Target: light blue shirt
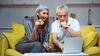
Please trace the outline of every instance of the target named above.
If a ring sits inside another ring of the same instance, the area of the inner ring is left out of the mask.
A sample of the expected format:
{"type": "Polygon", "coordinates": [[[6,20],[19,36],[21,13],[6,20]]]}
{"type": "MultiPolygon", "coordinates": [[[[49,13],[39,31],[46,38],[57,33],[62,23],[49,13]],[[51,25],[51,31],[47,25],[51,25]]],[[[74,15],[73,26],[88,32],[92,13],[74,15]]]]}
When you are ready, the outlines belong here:
{"type": "MultiPolygon", "coordinates": [[[[66,37],[70,37],[69,31],[68,33],[67,30],[66,30],[62,27],[61,26],[58,20],[57,20],[53,22],[51,26],[51,32],[53,32],[57,33],[58,40],[61,42],[63,42],[66,37]]],[[[72,28],[73,31],[77,31],[80,30],[80,26],[78,21],[69,17],[68,20],[68,21],[67,25],[71,28],[72,28]]]]}

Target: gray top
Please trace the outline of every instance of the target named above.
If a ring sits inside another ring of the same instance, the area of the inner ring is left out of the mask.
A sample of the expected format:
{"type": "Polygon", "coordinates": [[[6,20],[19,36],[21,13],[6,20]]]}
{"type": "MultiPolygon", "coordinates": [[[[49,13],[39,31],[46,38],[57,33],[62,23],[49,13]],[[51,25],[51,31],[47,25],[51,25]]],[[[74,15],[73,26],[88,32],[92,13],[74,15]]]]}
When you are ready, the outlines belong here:
{"type": "MultiPolygon", "coordinates": [[[[25,36],[16,44],[20,43],[31,42],[33,42],[32,37],[31,39],[32,30],[34,26],[34,22],[35,23],[33,19],[33,18],[30,17],[30,18],[25,19],[24,23],[25,29],[25,36]]],[[[41,29],[42,29],[39,33],[37,30],[37,40],[38,38],[37,42],[38,40],[41,44],[45,43],[48,43],[49,38],[50,28],[49,20],[48,20],[43,24],[41,29]]]]}

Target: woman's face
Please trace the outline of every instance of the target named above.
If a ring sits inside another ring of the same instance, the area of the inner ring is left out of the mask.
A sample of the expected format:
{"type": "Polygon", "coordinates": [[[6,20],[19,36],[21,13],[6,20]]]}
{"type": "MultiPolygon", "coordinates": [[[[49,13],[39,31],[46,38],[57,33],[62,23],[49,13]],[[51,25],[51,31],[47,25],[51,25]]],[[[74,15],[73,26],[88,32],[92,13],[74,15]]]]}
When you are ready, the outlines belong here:
{"type": "Polygon", "coordinates": [[[44,21],[46,21],[48,17],[49,12],[47,11],[49,10],[45,9],[36,14],[39,16],[40,20],[41,19],[44,21]]]}

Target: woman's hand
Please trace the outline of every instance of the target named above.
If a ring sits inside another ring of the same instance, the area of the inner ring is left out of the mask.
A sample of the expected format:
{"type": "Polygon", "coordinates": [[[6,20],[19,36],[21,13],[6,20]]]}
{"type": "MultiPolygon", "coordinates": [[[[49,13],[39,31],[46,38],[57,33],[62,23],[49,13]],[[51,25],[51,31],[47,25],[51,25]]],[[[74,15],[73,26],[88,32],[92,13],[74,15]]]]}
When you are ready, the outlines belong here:
{"type": "Polygon", "coordinates": [[[41,27],[41,20],[39,19],[40,20],[36,20],[35,23],[34,28],[36,29],[41,27]]]}
{"type": "Polygon", "coordinates": [[[41,25],[39,20],[36,20],[35,23],[34,27],[36,28],[37,27],[41,25]]]}

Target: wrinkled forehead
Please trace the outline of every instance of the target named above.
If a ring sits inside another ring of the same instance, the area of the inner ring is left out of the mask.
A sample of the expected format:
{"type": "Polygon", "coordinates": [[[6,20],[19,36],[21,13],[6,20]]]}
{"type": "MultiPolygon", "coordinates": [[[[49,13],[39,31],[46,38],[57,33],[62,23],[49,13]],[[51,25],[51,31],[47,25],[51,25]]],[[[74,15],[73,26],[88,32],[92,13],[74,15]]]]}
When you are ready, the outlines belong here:
{"type": "Polygon", "coordinates": [[[68,14],[68,10],[65,8],[60,8],[56,9],[56,14],[58,15],[62,14],[60,15],[64,14],[68,14]]]}

